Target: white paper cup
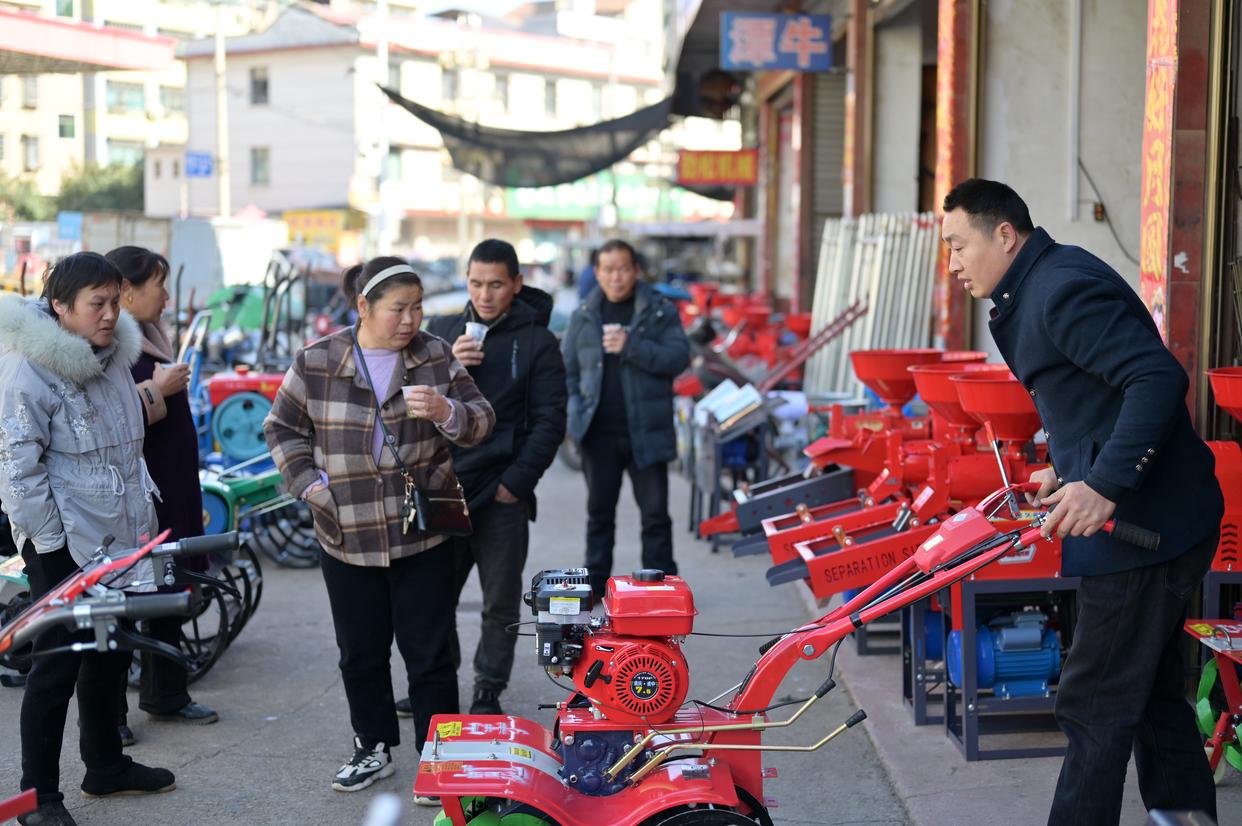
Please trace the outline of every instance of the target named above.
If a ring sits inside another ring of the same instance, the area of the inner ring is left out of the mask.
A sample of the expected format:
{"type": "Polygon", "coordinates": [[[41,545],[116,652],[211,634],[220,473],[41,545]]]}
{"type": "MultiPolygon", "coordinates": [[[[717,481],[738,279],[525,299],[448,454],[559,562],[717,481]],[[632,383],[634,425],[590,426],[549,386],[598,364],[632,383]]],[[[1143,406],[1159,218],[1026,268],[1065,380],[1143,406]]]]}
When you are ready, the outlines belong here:
{"type": "Polygon", "coordinates": [[[486,337],[489,327],[485,324],[477,322],[467,322],[465,325],[465,334],[482,343],[486,337]]]}
{"type": "Polygon", "coordinates": [[[409,396],[410,392],[417,388],[426,387],[426,385],[406,385],[402,387],[402,392],[407,404],[407,418],[420,418],[409,407],[409,396]]]}

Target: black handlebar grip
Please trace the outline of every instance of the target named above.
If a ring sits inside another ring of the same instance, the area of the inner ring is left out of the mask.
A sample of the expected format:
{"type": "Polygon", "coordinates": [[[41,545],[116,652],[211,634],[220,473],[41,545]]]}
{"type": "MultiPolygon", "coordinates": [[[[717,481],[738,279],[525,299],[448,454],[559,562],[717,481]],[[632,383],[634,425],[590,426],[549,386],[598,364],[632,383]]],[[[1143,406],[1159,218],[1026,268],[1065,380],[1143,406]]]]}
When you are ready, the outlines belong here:
{"type": "Polygon", "coordinates": [[[1146,550],[1153,551],[1158,550],[1161,540],[1160,534],[1126,522],[1116,521],[1110,536],[1116,539],[1146,550]]]}
{"type": "Polygon", "coordinates": [[[236,531],[187,538],[179,541],[179,549],[173,554],[182,556],[214,553],[231,553],[239,549],[240,543],[240,534],[236,531]]]}
{"type": "Polygon", "coordinates": [[[127,597],[124,610],[124,617],[133,620],[141,620],[171,616],[184,616],[190,613],[191,596],[187,591],[178,593],[162,593],[127,597]]]}

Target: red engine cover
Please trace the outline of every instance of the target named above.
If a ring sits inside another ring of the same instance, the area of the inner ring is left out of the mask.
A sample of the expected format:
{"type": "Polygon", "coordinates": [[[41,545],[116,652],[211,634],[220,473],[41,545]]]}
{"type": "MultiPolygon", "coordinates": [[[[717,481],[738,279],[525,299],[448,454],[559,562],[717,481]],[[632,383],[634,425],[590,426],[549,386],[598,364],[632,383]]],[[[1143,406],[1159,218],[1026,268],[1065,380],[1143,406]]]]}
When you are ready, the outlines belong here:
{"type": "Polygon", "coordinates": [[[691,633],[696,612],[692,591],[681,577],[669,575],[658,581],[640,581],[631,576],[617,576],[609,579],[604,600],[605,610],[611,622],[611,631],[623,636],[660,637],[682,636],[691,633]]]}
{"type": "Polygon", "coordinates": [[[636,639],[613,634],[604,633],[586,636],[582,655],[574,668],[574,682],[579,691],[590,699],[611,722],[658,724],[670,720],[685,700],[689,685],[688,668],[679,646],[666,639],[636,639]],[[589,677],[596,666],[594,679],[589,677]]]}
{"type": "Polygon", "coordinates": [[[252,373],[242,368],[234,372],[221,373],[213,376],[207,381],[209,397],[213,407],[217,407],[228,397],[247,391],[259,393],[273,401],[285,375],[278,373],[252,373]]]}

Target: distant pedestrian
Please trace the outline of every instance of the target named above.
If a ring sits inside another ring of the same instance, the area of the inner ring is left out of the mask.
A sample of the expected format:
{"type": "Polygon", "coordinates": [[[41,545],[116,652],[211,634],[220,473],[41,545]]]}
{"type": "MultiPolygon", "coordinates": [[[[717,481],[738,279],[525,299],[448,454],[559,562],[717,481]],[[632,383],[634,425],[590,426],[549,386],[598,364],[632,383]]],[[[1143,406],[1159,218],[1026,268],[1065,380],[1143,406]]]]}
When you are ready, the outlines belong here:
{"type": "MultiPolygon", "coordinates": [[[[150,473],[161,493],[155,504],[160,529],[171,529],[170,541],[204,534],[202,499],[198,471],[198,437],[188,399],[189,366],[175,363],[175,348],[160,320],[169,298],[166,285],[170,265],[162,255],[139,246],[122,246],[104,256],[123,274],[122,306],[139,324],[142,332],[141,353],[131,369],[143,405],[146,425],[143,451],[150,473]]],[[[216,722],[219,718],[214,709],[193,701],[188,692],[188,673],[174,660],[142,653],[139,707],[157,720],[203,725],[216,722]]],[[[147,620],[147,635],[178,648],[183,619],[177,616],[147,620]]],[[[122,740],[133,743],[133,734],[122,718],[122,740]]],[[[121,686],[123,707],[127,680],[121,686]]]]}
{"type": "Polygon", "coordinates": [[[529,525],[536,517],[535,486],[555,458],[567,428],[565,370],[557,339],[547,328],[553,303],[548,293],[524,284],[513,245],[492,238],[475,246],[468,263],[467,286],[471,299],[462,313],[431,320],[427,330],[453,343],[453,351],[496,412],[496,426],[490,438],[475,447],[452,449],[454,464],[469,499],[474,535],[453,540],[458,564],[458,597],[473,567],[477,566],[483,593],[482,634],[474,656],[474,688],[470,714],[502,714],[499,698],[509,683],[517,637],[510,626],[521,620],[521,597],[526,585],[522,575],[528,549],[529,525]]]}
{"type": "Polygon", "coordinates": [[[595,289],[597,284],[596,273],[598,263],[599,249],[592,249],[589,254],[588,262],[579,272],[577,279],[577,284],[578,296],[580,300],[584,299],[595,289]]]}
{"type": "MultiPolygon", "coordinates": [[[[99,253],[81,252],[62,259],[46,276],[42,298],[31,301],[10,293],[0,297],[0,502],[9,518],[15,544],[21,549],[32,599],[38,600],[88,561],[107,536],[113,537],[116,548],[132,548],[156,534],[155,488],[143,458],[143,411],[130,369],[139,356],[142,336],[135,319],[120,309],[121,273],[99,253]]],[[[89,796],[158,793],[176,788],[173,772],[138,764],[123,753],[117,725],[121,684],[131,659],[129,652],[63,652],[34,657],[21,706],[22,789],[36,789],[39,809],[18,819],[28,826],[73,826],[75,820],[64,808],[60,784],[61,749],[69,702],[76,692],[80,725],[80,752],[87,771],[80,787],[89,796]]],[[[82,641],[82,633],[55,627],[35,640],[35,654],[82,641]]]]}
{"type": "MultiPolygon", "coordinates": [[[[322,550],[321,568],[329,597],[354,735],[354,754],[333,776],[333,789],[354,792],[394,773],[390,752],[400,741],[390,665],[393,636],[407,668],[417,749],[421,752],[433,714],[458,712],[454,608],[456,572],[452,547],[444,535],[426,534],[410,527],[415,515],[409,508],[403,467],[416,486],[429,490],[457,487],[449,445],[473,446],[488,438],[495,420],[492,409],[446,343],[421,331],[423,292],[418,274],[400,258],[380,257],[345,271],[342,290],[359,315],[358,324],[305,346],[287,373],[264,426],[273,457],[288,487],[310,505],[322,550]]],[[[439,802],[415,798],[420,805],[439,802]]]]}
{"type": "Polygon", "coordinates": [[[1054,715],[1069,741],[1048,819],[1050,825],[1114,826],[1119,823],[1125,778],[1132,751],[1142,800],[1149,809],[1203,811],[1216,822],[1216,789],[1184,690],[1183,623],[1191,598],[1206,573],[1217,546],[1224,501],[1214,472],[1214,456],[1193,429],[1185,402],[1189,377],[1165,345],[1142,300],[1112,268],[1081,248],[1056,243],[1045,230],[1034,226],[1024,200],[1004,183],[973,178],[956,186],[944,199],[943,239],[949,248],[949,271],[974,298],[992,302],[989,330],[1008,366],[1029,391],[1047,431],[1050,466],[1030,476],[1041,485],[1033,501],[1052,508],[1044,530],[1063,537],[1063,574],[1080,578],[1073,638],[1057,691],[1054,715]],[[1113,516],[1161,534],[1159,549],[1141,549],[1112,538],[1100,529],[1113,516]]]}
{"type": "Polygon", "coordinates": [[[563,343],[569,395],[569,435],[580,444],[588,487],[588,513],[586,563],[594,592],[602,596],[613,565],[616,508],[624,473],[629,475],[641,516],[642,566],[674,574],[678,571],[673,558],[672,525],[668,510],[668,462],[677,457],[672,380],[689,365],[689,346],[674,305],[639,279],[635,250],[623,240],[610,240],[599,249],[597,279],[598,286],[573,313],[563,343]]]}

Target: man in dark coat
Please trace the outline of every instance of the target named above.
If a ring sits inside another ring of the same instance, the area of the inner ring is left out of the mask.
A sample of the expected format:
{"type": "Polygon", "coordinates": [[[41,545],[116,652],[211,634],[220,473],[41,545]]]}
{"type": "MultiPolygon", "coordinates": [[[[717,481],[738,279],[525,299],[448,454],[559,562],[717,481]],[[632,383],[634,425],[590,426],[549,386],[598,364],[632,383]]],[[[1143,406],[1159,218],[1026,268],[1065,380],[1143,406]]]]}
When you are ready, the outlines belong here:
{"type": "Polygon", "coordinates": [[[1069,740],[1048,823],[1118,824],[1127,764],[1133,748],[1142,800],[1149,809],[1201,810],[1216,818],[1214,784],[1182,685],[1181,627],[1189,599],[1206,572],[1216,548],[1223,503],[1212,454],[1193,429],[1186,407],[1187,375],[1166,347],[1142,301],[1115,271],[1081,248],[1057,244],[1042,228],[1034,228],[1024,201],[1005,184],[973,178],[955,187],[944,200],[943,238],[950,250],[949,270],[975,298],[992,300],[990,331],[1003,357],[1030,394],[1045,426],[1052,468],[1031,475],[1041,485],[1033,500],[1052,509],[1044,530],[1063,537],[1063,574],[1080,577],[1077,625],[1057,693],[1055,714],[1069,740]],[[1158,550],[1141,549],[1112,539],[1100,529],[1112,517],[1161,534],[1158,550]]]}
{"type": "Polygon", "coordinates": [[[616,509],[624,472],[629,474],[641,517],[642,565],[675,575],[671,521],[668,511],[668,462],[677,456],[672,380],[689,365],[689,346],[675,307],[646,284],[639,284],[635,250],[624,241],[611,240],[598,249],[597,287],[572,315],[563,343],[569,390],[569,435],[581,445],[589,495],[586,562],[595,594],[602,595],[612,568],[616,509]]]}
{"type": "Polygon", "coordinates": [[[458,574],[458,595],[476,564],[483,591],[482,634],[474,657],[475,683],[471,714],[500,714],[499,696],[507,686],[512,667],[516,637],[507,626],[520,622],[520,601],[525,585],[522,575],[528,548],[528,522],[534,520],[536,509],[535,486],[555,458],[565,433],[566,407],[565,372],[556,337],[547,328],[553,301],[547,293],[522,283],[516,252],[508,242],[492,239],[477,244],[468,261],[467,285],[471,300],[462,313],[431,319],[427,330],[453,343],[453,354],[466,368],[495,411],[496,424],[491,436],[475,448],[452,448],[454,468],[467,496],[474,534],[454,541],[458,574]],[[467,333],[467,323],[476,332],[486,331],[482,339],[467,333]]]}

